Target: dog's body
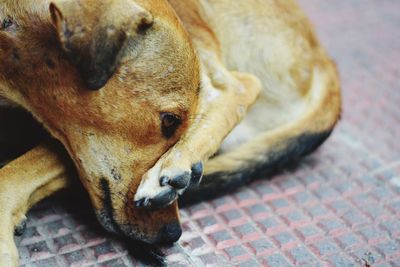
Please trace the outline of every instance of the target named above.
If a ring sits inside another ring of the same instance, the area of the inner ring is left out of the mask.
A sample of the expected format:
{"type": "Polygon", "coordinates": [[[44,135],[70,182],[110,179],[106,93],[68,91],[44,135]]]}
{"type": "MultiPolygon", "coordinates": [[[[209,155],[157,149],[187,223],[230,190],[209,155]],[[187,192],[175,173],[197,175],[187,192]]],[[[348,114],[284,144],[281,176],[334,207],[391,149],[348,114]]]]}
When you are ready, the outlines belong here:
{"type": "MultiPolygon", "coordinates": [[[[105,0],[82,9],[72,1],[58,1],[51,8],[51,22],[45,8],[50,2],[43,0],[36,4],[26,0],[18,4],[27,5],[26,10],[42,17],[45,25],[52,25],[62,46],[50,45],[45,50],[51,52],[45,57],[38,52],[36,67],[47,69],[36,74],[46,88],[39,92],[35,81],[30,84],[32,91],[22,84],[31,81],[35,74],[26,74],[31,68],[18,66],[24,59],[24,50],[11,26],[2,27],[10,32],[0,33],[0,58],[10,66],[0,66],[0,96],[7,100],[1,102],[20,106],[34,115],[52,135],[62,142],[74,162],[83,183],[90,195],[99,219],[105,228],[113,232],[148,242],[175,241],[180,235],[175,200],[182,194],[181,200],[189,202],[220,194],[248,182],[258,174],[269,171],[313,151],[328,137],[339,117],[341,104],[338,78],[334,65],[319,44],[307,19],[292,0],[197,0],[143,1],[105,0]],[[106,29],[106,46],[90,45],[101,27],[82,27],[93,22],[92,17],[102,15],[106,29]],[[155,126],[156,115],[147,117],[137,124],[136,113],[152,113],[152,109],[161,114],[161,137],[155,126]],[[87,92],[78,77],[80,72],[88,88],[104,87],[98,92],[87,92]],[[107,19],[114,14],[119,17],[111,27],[107,27],[107,19]],[[56,80],[47,81],[46,77],[65,70],[56,80]],[[203,170],[201,162],[205,162],[203,180],[199,186],[189,186],[199,182],[203,170]],[[118,27],[124,29],[124,35],[115,37],[118,27]],[[93,67],[98,65],[109,71],[103,72],[93,67]],[[247,108],[253,103],[258,93],[258,98],[251,109],[246,113],[247,108]],[[109,56],[102,58],[96,56],[101,52],[109,56]],[[19,73],[20,77],[11,74],[9,70],[19,73]],[[136,86],[133,95],[129,86],[136,86]],[[125,36],[129,41],[119,43],[125,36]],[[129,49],[120,54],[119,49],[129,49]],[[61,115],[65,122],[59,122],[61,115]]],[[[15,264],[16,254],[11,235],[13,228],[19,224],[30,206],[69,183],[68,161],[60,150],[48,144],[44,144],[0,169],[0,201],[4,208],[0,213],[6,219],[0,226],[0,253],[2,261],[15,264]],[[18,185],[26,189],[19,191],[18,185]]],[[[27,15],[15,7],[14,0],[0,3],[0,16],[2,20],[14,12],[16,18],[27,15]]],[[[47,41],[56,42],[51,29],[44,27],[26,28],[47,41]]]]}

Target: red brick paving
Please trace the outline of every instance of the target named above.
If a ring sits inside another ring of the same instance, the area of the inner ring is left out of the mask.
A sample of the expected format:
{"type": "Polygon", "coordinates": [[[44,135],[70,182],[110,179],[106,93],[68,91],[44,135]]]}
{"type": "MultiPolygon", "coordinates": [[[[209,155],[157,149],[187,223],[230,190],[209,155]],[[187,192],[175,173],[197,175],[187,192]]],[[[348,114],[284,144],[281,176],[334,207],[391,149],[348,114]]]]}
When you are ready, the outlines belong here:
{"type": "MultiPolygon", "coordinates": [[[[344,114],[341,122],[331,138],[319,151],[302,161],[300,165],[278,175],[271,181],[260,180],[230,195],[189,207],[181,211],[184,233],[179,243],[173,247],[164,249],[170,266],[253,266],[258,265],[281,266],[365,266],[367,262],[376,266],[400,266],[400,52],[400,2],[396,0],[323,0],[300,0],[302,5],[316,25],[320,38],[338,64],[342,78],[344,101],[344,114]]],[[[30,214],[27,232],[18,240],[21,264],[28,266],[133,266],[141,265],[127,253],[125,246],[102,231],[93,229],[96,223],[92,220],[83,221],[73,207],[69,209],[56,201],[48,201],[36,207],[30,214]]]]}

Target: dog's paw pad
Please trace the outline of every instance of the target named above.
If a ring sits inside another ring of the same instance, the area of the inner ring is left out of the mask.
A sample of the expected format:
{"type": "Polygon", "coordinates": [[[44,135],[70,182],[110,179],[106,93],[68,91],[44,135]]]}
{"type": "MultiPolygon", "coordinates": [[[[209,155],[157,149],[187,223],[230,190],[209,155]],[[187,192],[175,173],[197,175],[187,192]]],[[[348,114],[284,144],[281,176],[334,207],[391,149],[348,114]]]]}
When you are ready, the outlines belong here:
{"type": "Polygon", "coordinates": [[[150,210],[160,209],[165,207],[171,204],[176,200],[178,196],[177,192],[173,188],[169,188],[169,189],[163,191],[152,198],[144,198],[134,202],[136,208],[142,208],[150,210]]]}
{"type": "Polygon", "coordinates": [[[158,182],[153,183],[155,176],[149,176],[140,186],[136,194],[134,204],[136,208],[142,208],[150,210],[159,209],[163,208],[173,203],[178,197],[184,193],[186,189],[192,186],[197,186],[201,180],[203,172],[203,164],[200,162],[193,165],[189,171],[180,171],[176,169],[162,169],[158,172],[158,182]]]}
{"type": "Polygon", "coordinates": [[[189,171],[178,174],[173,175],[167,176],[169,175],[165,175],[160,178],[160,186],[163,187],[169,186],[177,190],[178,194],[182,195],[186,189],[190,186],[197,186],[201,181],[201,180],[203,173],[203,166],[202,162],[200,162],[193,165],[192,165],[190,173],[189,171]]]}
{"type": "Polygon", "coordinates": [[[188,172],[186,172],[182,174],[171,178],[167,176],[162,176],[160,179],[160,186],[166,186],[168,185],[178,190],[184,189],[189,185],[191,178],[191,174],[188,172]]]}
{"type": "Polygon", "coordinates": [[[201,162],[197,162],[199,163],[194,164],[191,169],[192,173],[191,178],[191,185],[195,186],[200,185],[203,174],[203,163],[201,162]]]}

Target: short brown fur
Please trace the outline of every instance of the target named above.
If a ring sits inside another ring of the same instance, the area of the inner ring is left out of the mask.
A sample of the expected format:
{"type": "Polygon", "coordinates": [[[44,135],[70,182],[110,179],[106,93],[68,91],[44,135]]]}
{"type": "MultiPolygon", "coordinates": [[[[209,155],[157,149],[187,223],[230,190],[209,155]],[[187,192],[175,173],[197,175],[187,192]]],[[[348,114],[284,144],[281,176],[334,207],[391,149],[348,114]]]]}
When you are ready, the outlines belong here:
{"type": "Polygon", "coordinates": [[[310,24],[293,0],[213,0],[103,0],[97,1],[3,0],[0,4],[0,73],[0,115],[16,107],[26,110],[55,138],[60,140],[68,155],[48,140],[0,169],[0,200],[2,220],[0,224],[0,266],[17,266],[18,258],[12,235],[14,228],[23,220],[28,209],[40,200],[69,185],[74,173],[70,164],[70,157],[84,186],[88,192],[99,220],[108,231],[151,243],[176,241],[180,234],[165,233],[165,226],[180,224],[176,199],[187,190],[192,194],[225,181],[229,176],[209,180],[215,173],[239,173],[255,162],[263,162],[271,148],[284,152],[288,143],[305,134],[317,134],[331,131],[339,118],[341,102],[338,76],[334,65],[318,42],[310,24]],[[172,114],[181,120],[179,126],[169,139],[162,134],[164,114],[172,114]],[[204,165],[205,178],[200,187],[189,187],[190,180],[201,175],[201,161],[204,165]],[[191,177],[182,189],[172,185],[172,179],[191,177]],[[111,198],[111,208],[107,204],[107,198],[111,198]],[[161,183],[168,177],[168,185],[161,183]],[[110,194],[106,196],[105,184],[110,194]]]}

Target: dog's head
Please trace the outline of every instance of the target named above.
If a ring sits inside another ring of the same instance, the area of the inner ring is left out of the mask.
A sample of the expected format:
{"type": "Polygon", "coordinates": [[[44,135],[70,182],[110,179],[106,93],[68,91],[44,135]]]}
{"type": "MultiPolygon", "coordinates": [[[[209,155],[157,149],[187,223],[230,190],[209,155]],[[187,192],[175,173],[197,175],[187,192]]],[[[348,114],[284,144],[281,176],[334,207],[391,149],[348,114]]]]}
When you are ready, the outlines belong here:
{"type": "Polygon", "coordinates": [[[51,134],[62,142],[76,165],[83,184],[89,193],[100,222],[108,230],[150,243],[174,241],[180,236],[179,218],[176,205],[151,213],[134,208],[133,198],[142,176],[179,138],[185,130],[196,108],[199,85],[199,63],[189,38],[167,2],[163,0],[64,0],[58,1],[7,0],[0,2],[0,95],[32,113],[48,130],[51,134]]]}

